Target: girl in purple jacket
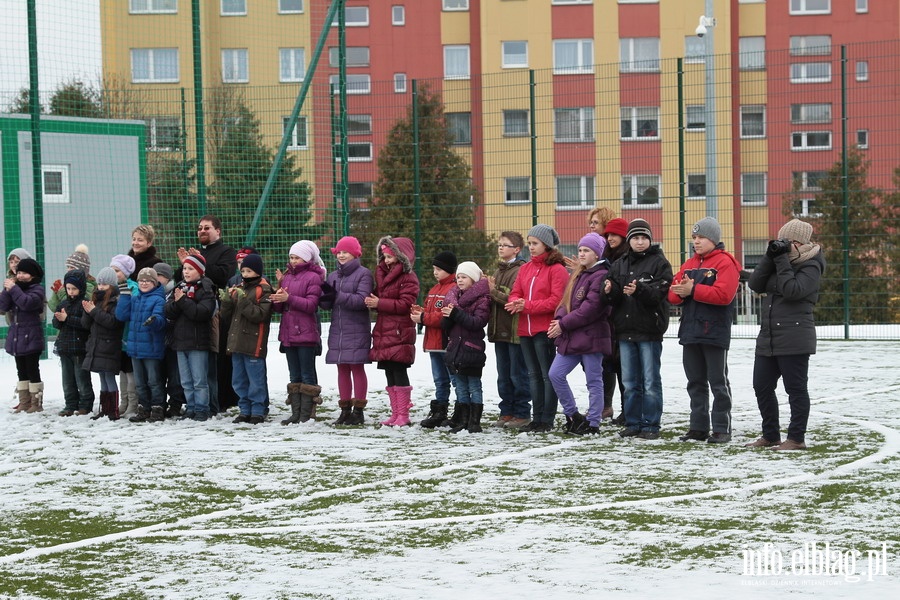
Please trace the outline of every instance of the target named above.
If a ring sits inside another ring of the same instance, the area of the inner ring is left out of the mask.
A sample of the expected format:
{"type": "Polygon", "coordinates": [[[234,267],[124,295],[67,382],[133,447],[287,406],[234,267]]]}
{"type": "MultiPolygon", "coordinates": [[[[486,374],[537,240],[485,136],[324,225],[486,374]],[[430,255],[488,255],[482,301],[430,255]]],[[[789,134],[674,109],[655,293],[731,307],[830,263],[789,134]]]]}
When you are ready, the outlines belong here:
{"type": "Polygon", "coordinates": [[[44,275],[42,267],[31,258],[25,258],[18,263],[15,276],[6,279],[0,292],[0,312],[7,313],[9,324],[5,345],[6,352],[14,357],[18,374],[17,392],[19,397],[19,404],[15,412],[39,412],[43,410],[43,384],[40,373],[39,360],[45,344],[42,318],[45,310],[45,292],[41,281],[44,275]]]}
{"type": "Polygon", "coordinates": [[[589,233],[580,240],[578,246],[578,266],[571,275],[562,299],[548,330],[548,337],[555,340],[557,353],[550,368],[549,377],[558,396],[567,420],[566,432],[578,435],[598,433],[604,405],[603,368],[603,359],[612,353],[612,338],[609,320],[611,308],[607,301],[604,288],[609,269],[608,261],[601,259],[607,242],[596,233],[589,233]],[[583,366],[587,383],[589,402],[587,415],[579,414],[572,390],[566,378],[579,364],[583,366]]]}
{"type": "Polygon", "coordinates": [[[287,401],[292,410],[292,416],[281,421],[282,426],[315,419],[315,406],[321,403],[321,388],[318,384],[315,362],[317,351],[321,344],[321,339],[317,315],[325,274],[318,247],[310,240],[300,240],[292,246],[289,253],[289,263],[280,281],[280,288],[270,297],[274,311],[282,315],[279,331],[282,352],[286,355],[290,380],[287,389],[288,394],[287,401]]]}

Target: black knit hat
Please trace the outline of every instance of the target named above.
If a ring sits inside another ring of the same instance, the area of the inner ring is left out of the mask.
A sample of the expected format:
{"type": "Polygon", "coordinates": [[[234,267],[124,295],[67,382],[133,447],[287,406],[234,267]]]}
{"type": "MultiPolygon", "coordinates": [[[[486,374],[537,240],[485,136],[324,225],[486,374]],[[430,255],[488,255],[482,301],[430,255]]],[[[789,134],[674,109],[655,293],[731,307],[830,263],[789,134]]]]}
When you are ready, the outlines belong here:
{"type": "Polygon", "coordinates": [[[637,218],[629,223],[626,241],[630,241],[631,238],[637,235],[643,235],[652,241],[652,232],[649,223],[643,219],[637,218]]]}
{"type": "Polygon", "coordinates": [[[444,251],[437,254],[432,261],[432,265],[437,267],[450,274],[455,274],[458,264],[457,258],[454,253],[448,251],[444,251]]]}
{"type": "Polygon", "coordinates": [[[259,276],[263,276],[263,262],[261,256],[257,254],[248,254],[244,259],[240,268],[247,268],[252,270],[259,276]]]}
{"type": "Polygon", "coordinates": [[[34,259],[27,258],[21,260],[16,267],[16,271],[27,273],[31,275],[35,283],[40,282],[44,276],[44,272],[42,268],[34,259]]]}
{"type": "Polygon", "coordinates": [[[63,281],[65,285],[71,284],[78,288],[80,294],[84,294],[86,290],[86,277],[84,272],[78,269],[69,271],[65,275],[63,281]]]}

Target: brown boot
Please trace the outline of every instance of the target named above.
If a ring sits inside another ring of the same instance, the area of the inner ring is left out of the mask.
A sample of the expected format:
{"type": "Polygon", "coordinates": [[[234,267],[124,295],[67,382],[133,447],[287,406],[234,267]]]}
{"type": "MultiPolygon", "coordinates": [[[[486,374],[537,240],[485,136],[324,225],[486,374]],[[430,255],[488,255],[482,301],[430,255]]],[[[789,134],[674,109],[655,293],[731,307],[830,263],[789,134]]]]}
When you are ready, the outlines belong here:
{"type": "Polygon", "coordinates": [[[31,404],[26,413],[43,412],[43,398],[44,382],[29,382],[29,391],[31,398],[31,404]]]}
{"type": "Polygon", "coordinates": [[[14,412],[18,413],[21,412],[29,412],[32,402],[32,398],[29,389],[29,381],[19,381],[16,386],[16,391],[18,396],[19,404],[15,408],[14,412]]]}
{"type": "Polygon", "coordinates": [[[300,395],[300,388],[301,384],[297,383],[287,383],[287,394],[286,405],[291,406],[296,402],[299,403],[300,395]]]}
{"type": "Polygon", "coordinates": [[[308,384],[300,384],[300,422],[306,422],[313,418],[314,421],[316,408],[322,401],[320,396],[321,386],[308,384]]]}
{"type": "Polygon", "coordinates": [[[352,409],[352,400],[346,399],[344,400],[339,400],[338,405],[341,410],[341,412],[337,420],[333,422],[333,425],[346,425],[349,418],[350,418],[352,409]]]}
{"type": "Polygon", "coordinates": [[[352,413],[345,423],[347,425],[361,425],[365,423],[364,410],[367,404],[367,399],[352,399],[353,408],[352,413]]]}

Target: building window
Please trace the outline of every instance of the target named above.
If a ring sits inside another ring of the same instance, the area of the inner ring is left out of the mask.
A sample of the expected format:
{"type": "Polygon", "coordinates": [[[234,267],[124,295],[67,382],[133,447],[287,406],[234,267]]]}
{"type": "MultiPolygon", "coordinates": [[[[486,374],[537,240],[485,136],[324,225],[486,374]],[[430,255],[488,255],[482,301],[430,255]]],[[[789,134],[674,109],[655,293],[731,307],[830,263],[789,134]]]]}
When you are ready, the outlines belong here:
{"type": "Polygon", "coordinates": [[[706,42],[701,38],[695,35],[685,36],[684,64],[702,64],[705,62],[706,52],[706,42]]]}
{"type": "Polygon", "coordinates": [[[800,172],[792,172],[795,188],[802,191],[816,191],[821,190],[821,184],[828,176],[828,171],[804,171],[800,172]]]}
{"type": "Polygon", "coordinates": [[[659,107],[622,107],[620,111],[621,133],[621,139],[625,140],[634,139],[659,139],[659,107]]]}
{"type": "Polygon", "coordinates": [[[856,81],[869,81],[869,66],[868,61],[856,61],[855,66],[855,75],[856,81]]]}
{"type": "MultiPolygon", "coordinates": [[[[288,149],[295,150],[308,148],[307,125],[307,116],[299,116],[293,129],[290,133],[290,140],[288,149]]],[[[283,135],[287,134],[287,126],[291,117],[283,117],[283,135]]]]}
{"type": "Polygon", "coordinates": [[[595,205],[594,182],[594,177],[586,176],[576,176],[572,177],[556,177],[557,198],[556,205],[557,209],[581,209],[591,207],[595,205]]]}
{"type": "Polygon", "coordinates": [[[502,50],[502,68],[528,68],[528,45],[527,41],[505,41],[501,42],[502,50]]]}
{"type": "Polygon", "coordinates": [[[705,130],[706,125],[705,121],[706,109],[704,105],[688,105],[685,112],[686,122],[686,130],[699,131],[705,130]]]}
{"type": "Polygon", "coordinates": [[[792,133],[792,150],[829,150],[832,146],[832,135],[830,131],[817,131],[815,132],[796,132],[792,133]]]}
{"type": "Polygon", "coordinates": [[[657,175],[622,175],[622,200],[623,208],[632,208],[639,207],[644,208],[661,206],[660,197],[660,177],[657,175]]]}
{"type": "Polygon", "coordinates": [[[280,82],[302,82],[305,77],[305,48],[281,48],[279,51],[279,58],[280,82]]]}
{"type": "Polygon", "coordinates": [[[791,104],[791,123],[830,123],[832,120],[832,105],[829,103],[817,103],[813,104],[791,104]]]}
{"type": "Polygon", "coordinates": [[[739,70],[763,70],[766,68],[765,51],[765,37],[759,36],[754,36],[750,37],[739,37],[739,70]]]}
{"type": "Polygon", "coordinates": [[[750,270],[755,269],[766,252],[768,244],[768,240],[743,240],[743,267],[750,270]]]}
{"type": "Polygon", "coordinates": [[[531,188],[530,177],[509,177],[505,179],[505,204],[516,204],[527,203],[531,201],[531,188]]]}
{"type": "Polygon", "coordinates": [[[182,146],[182,139],[181,124],[178,117],[152,117],[146,120],[146,129],[145,133],[147,149],[151,151],[171,151],[180,150],[182,146]]]}
{"type": "Polygon", "coordinates": [[[372,133],[372,119],[371,115],[365,114],[347,114],[347,129],[348,135],[366,135],[372,133]]]}
{"type": "Polygon", "coordinates": [[[129,12],[132,14],[147,14],[170,13],[177,13],[177,0],[130,0],[129,5],[129,12]]]}
{"type": "Polygon", "coordinates": [[[247,14],[246,0],[221,0],[221,16],[242,16],[247,14]]]}
{"type": "MultiPolygon", "coordinates": [[[[371,90],[371,77],[367,74],[346,74],[346,94],[368,94],[371,90]]],[[[329,75],[329,82],[332,86],[335,94],[339,93],[340,76],[337,74],[329,75]]]]}
{"type": "Polygon", "coordinates": [[[132,83],[170,83],[179,81],[179,71],[178,64],[179,60],[177,48],[151,48],[147,49],[131,49],[132,77],[132,83]]]}
{"type": "Polygon", "coordinates": [[[394,85],[394,93],[405,93],[407,90],[407,75],[404,73],[395,73],[393,77],[394,85]]]}
{"type": "Polygon", "coordinates": [[[469,9],[469,4],[468,0],[443,0],[443,5],[442,7],[444,11],[465,11],[469,9]]]}
{"type": "Polygon", "coordinates": [[[472,143],[471,128],[471,112],[456,112],[454,113],[446,113],[445,116],[448,128],[451,134],[453,140],[453,144],[458,145],[469,145],[472,143]]]}
{"type": "Polygon", "coordinates": [[[444,47],[444,79],[468,79],[470,76],[470,58],[469,60],[470,49],[469,45],[448,45],[444,47]]]}
{"type": "MultiPolygon", "coordinates": [[[[365,46],[353,47],[345,47],[345,55],[346,67],[367,67],[370,63],[370,48],[365,46]]],[[[329,66],[335,68],[340,67],[340,47],[331,47],[329,50],[329,66]]]]}
{"type": "Polygon", "coordinates": [[[553,74],[566,74],[593,73],[593,39],[588,39],[553,40],[553,74]]]}
{"type": "Polygon", "coordinates": [[[762,138],[766,135],[765,112],[765,105],[748,105],[746,106],[741,106],[740,112],[741,122],[741,138],[762,138]]]}
{"type": "Polygon", "coordinates": [[[815,209],[816,198],[802,198],[804,199],[799,199],[795,202],[794,211],[794,217],[806,217],[815,218],[820,217],[823,215],[815,209]]]}
{"type": "Polygon", "coordinates": [[[869,146],[869,130],[857,130],[856,134],[857,146],[860,149],[867,149],[869,146]]]}
{"type": "MultiPolygon", "coordinates": [[[[345,6],[344,11],[344,15],[345,25],[349,27],[361,27],[369,25],[369,8],[366,6],[345,6]]],[[[339,16],[336,14],[332,26],[339,26],[339,16]]]]}
{"type": "Polygon", "coordinates": [[[43,195],[43,203],[66,204],[71,202],[70,196],[69,177],[69,165],[42,165],[43,195]]]}
{"type": "Polygon", "coordinates": [[[373,183],[369,182],[352,182],[348,184],[348,195],[352,208],[359,210],[369,210],[371,200],[373,196],[373,183]]]}
{"type": "Polygon", "coordinates": [[[741,173],[741,203],[744,205],[754,205],[763,206],[767,204],[766,173],[758,172],[760,173],[741,173]]]}
{"type": "Polygon", "coordinates": [[[282,14],[291,13],[303,13],[303,0],[279,0],[278,7],[278,12],[282,14]]]}
{"type": "Polygon", "coordinates": [[[527,136],[529,133],[529,111],[525,110],[503,110],[503,136],[508,137],[527,136]]]}
{"type": "Polygon", "coordinates": [[[706,174],[689,174],[687,180],[687,196],[694,199],[706,197],[706,174]]]}
{"type": "Polygon", "coordinates": [[[620,38],[620,72],[652,72],[659,71],[659,61],[660,57],[659,38],[650,37],[646,38],[620,38]]]}
{"type": "Polygon", "coordinates": [[[401,5],[394,5],[391,9],[392,21],[392,25],[397,26],[401,26],[405,25],[405,6],[401,5]]]}
{"type": "Polygon", "coordinates": [[[793,56],[829,56],[831,53],[831,35],[811,35],[809,36],[792,36],[790,39],[790,54],[793,56]]]}
{"type": "Polygon", "coordinates": [[[814,63],[801,63],[791,64],[791,83],[809,83],[830,82],[832,77],[832,66],[830,62],[816,62],[814,63]]]}
{"type": "Polygon", "coordinates": [[[248,71],[249,67],[248,53],[248,49],[222,49],[222,78],[224,83],[245,83],[249,81],[249,75],[248,71]]]}
{"type": "Polygon", "coordinates": [[[790,14],[795,15],[827,14],[831,14],[831,0],[790,0],[790,14]]]}
{"type": "MultiPolygon", "coordinates": [[[[347,144],[348,162],[371,162],[373,157],[373,148],[371,142],[353,142],[347,144]]],[[[340,145],[335,143],[335,161],[339,162],[341,160],[340,155],[340,145]]]]}
{"type": "Polygon", "coordinates": [[[558,142],[581,142],[594,140],[594,129],[593,125],[594,113],[594,107],[585,107],[581,108],[555,108],[554,140],[558,142]]]}
{"type": "Polygon", "coordinates": [[[868,0],[856,0],[855,4],[857,13],[869,13],[869,5],[868,0]]]}

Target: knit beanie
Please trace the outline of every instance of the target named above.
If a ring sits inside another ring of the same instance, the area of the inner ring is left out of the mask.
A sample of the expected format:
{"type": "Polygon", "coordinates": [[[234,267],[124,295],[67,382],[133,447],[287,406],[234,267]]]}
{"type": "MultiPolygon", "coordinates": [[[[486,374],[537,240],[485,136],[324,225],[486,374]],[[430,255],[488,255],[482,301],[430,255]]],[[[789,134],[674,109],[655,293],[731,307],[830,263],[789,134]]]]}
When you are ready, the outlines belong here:
{"type": "Polygon", "coordinates": [[[553,227],[545,224],[537,224],[528,231],[527,236],[534,237],[541,241],[545,246],[552,249],[559,245],[560,239],[558,234],[553,227]]]}
{"type": "Polygon", "coordinates": [[[453,274],[457,272],[457,264],[458,266],[457,258],[454,253],[448,251],[444,251],[437,254],[432,260],[432,265],[437,267],[450,274],[453,274]]]}
{"type": "Polygon", "coordinates": [[[477,283],[481,279],[482,271],[476,263],[471,261],[465,261],[457,265],[456,270],[456,274],[462,274],[467,276],[477,283]]]}
{"type": "Polygon", "coordinates": [[[320,257],[320,251],[318,247],[314,242],[307,240],[300,240],[291,246],[289,253],[291,255],[298,256],[307,263],[311,262],[315,264],[321,265],[322,261],[320,257]]]}
{"type": "Polygon", "coordinates": [[[721,228],[717,220],[711,217],[704,217],[693,226],[691,234],[706,238],[713,242],[714,244],[718,244],[721,240],[721,228]]]}
{"type": "Polygon", "coordinates": [[[23,272],[31,275],[35,283],[40,282],[44,276],[44,272],[41,266],[32,258],[27,258],[20,261],[17,266],[17,272],[23,272]]]}
{"type": "Polygon", "coordinates": [[[236,260],[241,261],[249,254],[258,254],[257,250],[253,247],[249,246],[245,246],[240,249],[236,254],[236,260]]]}
{"type": "Polygon", "coordinates": [[[73,285],[78,289],[80,294],[84,294],[86,290],[86,276],[83,270],[77,269],[73,269],[65,274],[63,279],[64,285],[73,285]]]}
{"type": "Polygon", "coordinates": [[[120,254],[113,257],[109,266],[118,269],[124,274],[126,278],[132,275],[136,267],[135,262],[133,258],[127,255],[120,254]]]}
{"type": "MultiPolygon", "coordinates": [[[[169,264],[162,262],[159,263],[156,263],[153,267],[156,272],[160,276],[164,277],[167,281],[171,281],[174,277],[174,270],[169,264]]],[[[202,270],[201,273],[202,276],[202,270]]]]}
{"type": "Polygon", "coordinates": [[[637,235],[641,235],[645,236],[652,241],[652,232],[649,223],[643,219],[638,218],[633,220],[629,223],[627,236],[626,237],[626,241],[630,241],[631,238],[637,235]]]}
{"type": "Polygon", "coordinates": [[[138,275],[137,280],[138,282],[145,281],[151,281],[156,284],[159,283],[157,278],[158,274],[154,268],[146,267],[141,269],[138,275]]]}
{"type": "Polygon", "coordinates": [[[258,276],[263,277],[263,262],[261,256],[258,254],[248,254],[244,259],[240,268],[247,268],[255,272],[258,276]]]}
{"type": "Polygon", "coordinates": [[[7,261],[13,256],[17,257],[21,260],[28,258],[33,258],[29,252],[23,248],[15,248],[9,253],[7,261]]]}
{"type": "Polygon", "coordinates": [[[347,252],[356,258],[360,257],[362,253],[361,245],[357,238],[350,236],[345,236],[340,239],[331,251],[334,255],[342,251],[347,252]]]}
{"type": "Polygon", "coordinates": [[[603,235],[612,234],[618,235],[624,239],[628,233],[628,222],[622,218],[614,218],[609,221],[603,232],[603,235]]]}
{"type": "Polygon", "coordinates": [[[606,246],[606,240],[601,236],[594,232],[592,232],[585,235],[578,243],[578,247],[586,247],[592,250],[597,255],[598,259],[603,257],[606,246]]]}
{"type": "Polygon", "coordinates": [[[90,259],[88,253],[88,247],[83,244],[79,244],[73,253],[66,259],[65,264],[67,268],[84,270],[85,274],[89,274],[90,270],[90,259]]]}
{"type": "Polygon", "coordinates": [[[195,255],[188,255],[183,262],[191,265],[200,275],[202,277],[204,276],[206,268],[206,263],[205,259],[201,256],[195,255]]]}
{"type": "Polygon", "coordinates": [[[776,238],[799,242],[802,244],[810,244],[813,232],[813,228],[811,224],[802,221],[798,219],[793,219],[781,227],[776,238]]]}
{"type": "Polygon", "coordinates": [[[102,284],[114,286],[118,284],[117,274],[116,274],[115,270],[110,267],[105,267],[96,275],[96,282],[98,285],[102,284]]]}

